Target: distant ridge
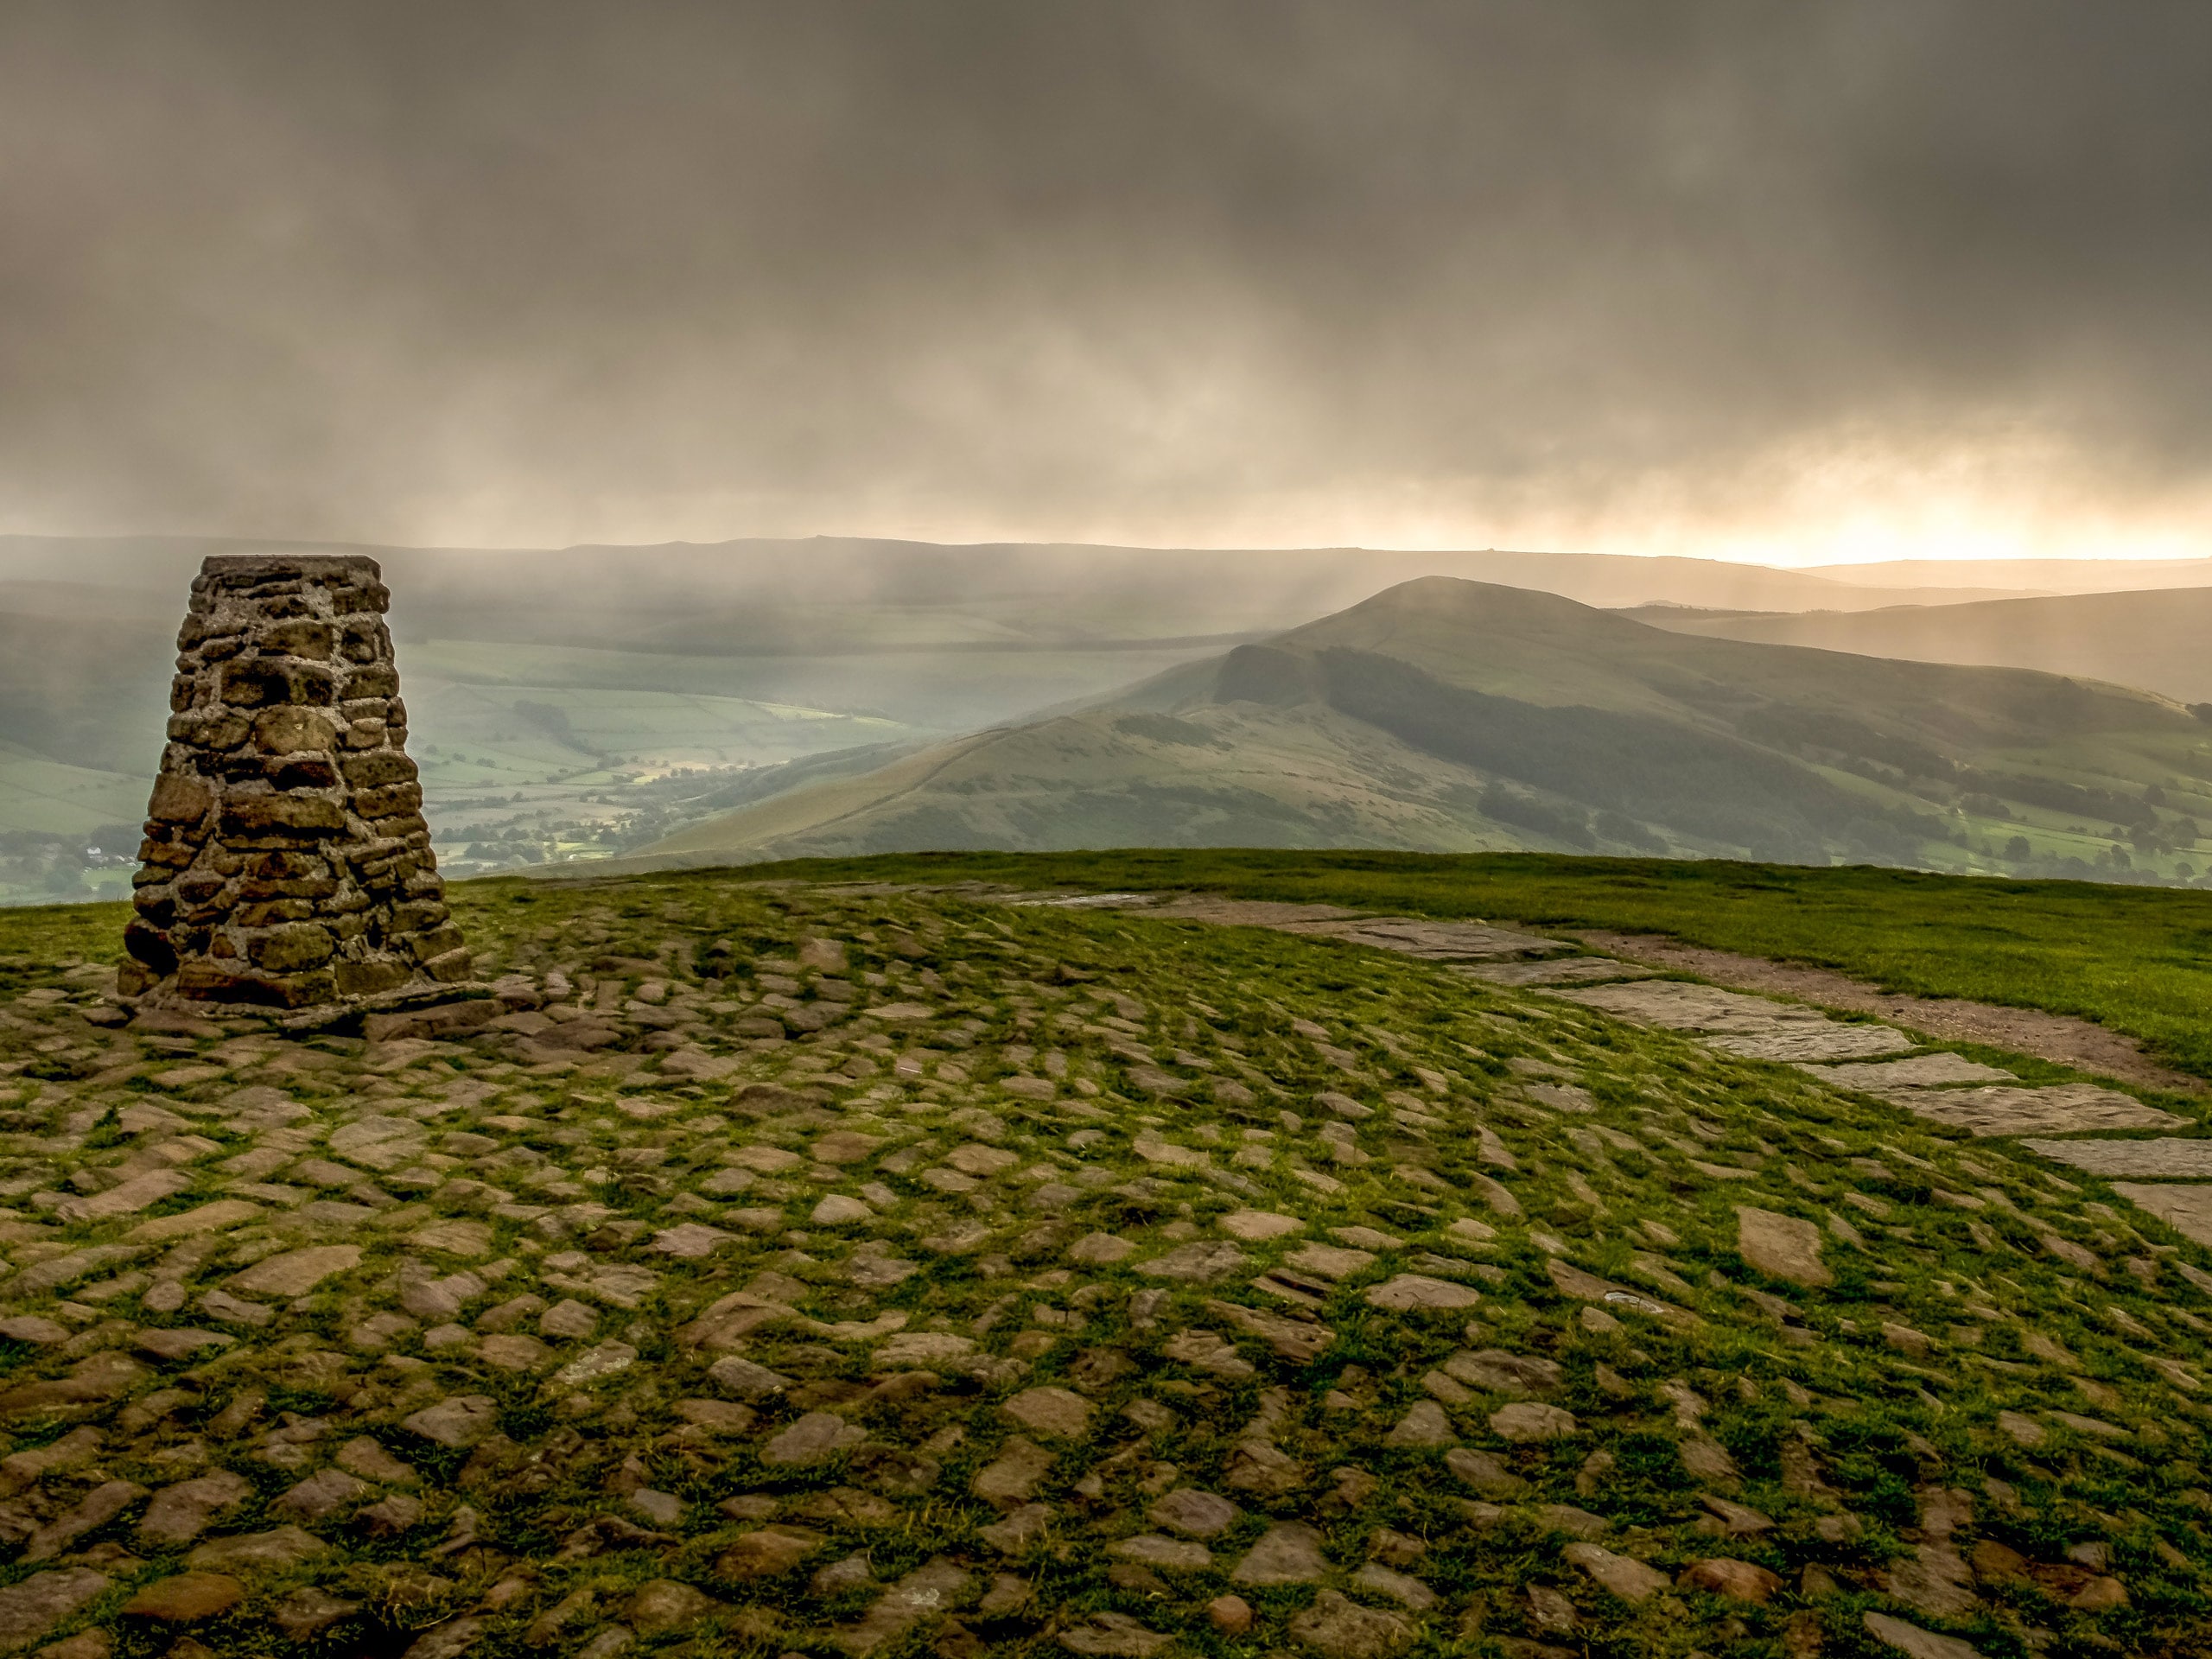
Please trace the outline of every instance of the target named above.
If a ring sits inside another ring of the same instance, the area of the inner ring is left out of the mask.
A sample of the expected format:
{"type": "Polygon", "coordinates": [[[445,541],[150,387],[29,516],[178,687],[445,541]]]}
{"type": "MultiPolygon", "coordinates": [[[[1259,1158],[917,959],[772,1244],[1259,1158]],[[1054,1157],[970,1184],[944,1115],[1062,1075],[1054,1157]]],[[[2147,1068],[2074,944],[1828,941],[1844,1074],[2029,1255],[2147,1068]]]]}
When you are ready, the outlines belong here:
{"type": "Polygon", "coordinates": [[[1713,615],[1664,606],[1648,607],[1637,614],[1654,626],[1700,636],[1809,646],[1887,658],[2031,668],[2139,685],[2185,702],[2212,702],[2212,588],[2183,588],[1890,607],[1850,613],[1713,615]]]}
{"type": "Polygon", "coordinates": [[[1089,708],[925,748],[873,772],[785,793],[672,835],[648,851],[658,857],[744,859],[926,849],[1052,849],[1129,845],[1373,846],[1449,851],[1522,847],[1963,868],[2155,870],[2168,880],[2199,874],[2201,821],[2212,823],[2212,776],[2203,721],[2152,694],[2021,671],[1885,661],[1799,647],[1690,637],[1546,594],[1446,578],[1423,578],[1258,644],[1170,671],[1089,708]]]}

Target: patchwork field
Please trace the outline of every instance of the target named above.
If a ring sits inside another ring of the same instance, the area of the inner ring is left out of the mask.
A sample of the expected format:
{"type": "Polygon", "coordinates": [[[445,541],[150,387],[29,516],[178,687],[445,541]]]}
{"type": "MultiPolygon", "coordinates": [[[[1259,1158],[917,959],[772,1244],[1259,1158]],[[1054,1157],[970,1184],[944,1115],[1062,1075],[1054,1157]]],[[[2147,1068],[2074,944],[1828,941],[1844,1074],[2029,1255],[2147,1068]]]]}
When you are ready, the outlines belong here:
{"type": "MultiPolygon", "coordinates": [[[[362,1035],[284,1035],[252,1020],[123,1019],[101,1001],[119,908],[22,911],[0,919],[0,1250],[6,1252],[0,1640],[67,1655],[674,1653],[1219,1655],[1972,1655],[2212,1652],[2205,1436],[2212,1263],[2200,1235],[2144,1206],[2145,1148],[2202,1147],[2198,1099],[1667,976],[1543,932],[1283,899],[1176,902],[981,882],[940,862],[931,883],[693,874],[454,888],[494,996],[467,1015],[401,1016],[362,1035]]],[[[1244,874],[1244,881],[1412,880],[1313,862],[1244,874]]],[[[1154,858],[1153,887],[1193,890],[1223,860],[1154,858]]]]}

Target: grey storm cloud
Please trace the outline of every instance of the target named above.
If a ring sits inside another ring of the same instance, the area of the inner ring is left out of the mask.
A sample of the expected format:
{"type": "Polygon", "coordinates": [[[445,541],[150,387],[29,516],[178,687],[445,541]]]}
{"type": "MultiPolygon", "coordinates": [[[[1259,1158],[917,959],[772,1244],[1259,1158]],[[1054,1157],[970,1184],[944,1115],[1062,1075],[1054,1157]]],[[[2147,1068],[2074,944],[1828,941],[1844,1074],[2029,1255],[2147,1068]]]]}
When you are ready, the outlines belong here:
{"type": "Polygon", "coordinates": [[[1856,441],[1897,450],[2024,442],[2110,494],[2190,488],[2206,475],[2212,365],[2212,7],[2155,1],[1854,0],[1847,5],[1371,0],[948,0],[942,3],[241,3],[16,0],[0,29],[0,528],[516,539],[848,530],[1208,532],[1248,500],[1627,501],[1654,479],[1695,500],[1758,490],[1773,455],[1856,441]]]}

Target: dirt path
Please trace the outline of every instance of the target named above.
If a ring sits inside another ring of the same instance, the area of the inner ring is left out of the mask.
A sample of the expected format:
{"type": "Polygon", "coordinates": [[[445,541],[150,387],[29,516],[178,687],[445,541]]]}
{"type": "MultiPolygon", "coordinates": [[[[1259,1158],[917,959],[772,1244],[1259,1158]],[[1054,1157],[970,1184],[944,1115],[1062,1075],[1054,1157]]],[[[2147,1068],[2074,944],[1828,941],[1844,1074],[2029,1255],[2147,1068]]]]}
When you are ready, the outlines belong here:
{"type": "Polygon", "coordinates": [[[1688,972],[1729,988],[1788,995],[1834,1009],[1878,1015],[1944,1040],[1980,1043],[2144,1086],[2196,1093],[2207,1087],[2202,1081],[2149,1058],[2135,1039],[2077,1017],[1957,999],[1936,999],[1884,991],[1834,970],[1797,963],[1781,963],[1688,944],[1669,937],[1577,929],[1570,935],[1591,949],[1656,967],[1688,972]]]}

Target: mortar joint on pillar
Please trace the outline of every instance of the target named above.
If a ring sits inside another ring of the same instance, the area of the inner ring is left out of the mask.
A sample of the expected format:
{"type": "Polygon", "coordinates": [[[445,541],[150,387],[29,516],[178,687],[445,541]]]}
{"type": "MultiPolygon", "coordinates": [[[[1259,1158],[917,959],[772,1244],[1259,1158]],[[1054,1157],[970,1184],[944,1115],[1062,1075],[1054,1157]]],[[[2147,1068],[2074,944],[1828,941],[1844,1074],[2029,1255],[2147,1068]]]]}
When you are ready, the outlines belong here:
{"type": "Polygon", "coordinates": [[[408,723],[385,615],[390,597],[375,560],[353,555],[211,556],[194,581],[180,636],[166,746],[150,799],[118,990],[140,1004],[244,1004],[296,1016],[330,1016],[442,1000],[473,986],[471,957],[446,906],[414,762],[404,751],[408,723]]]}

